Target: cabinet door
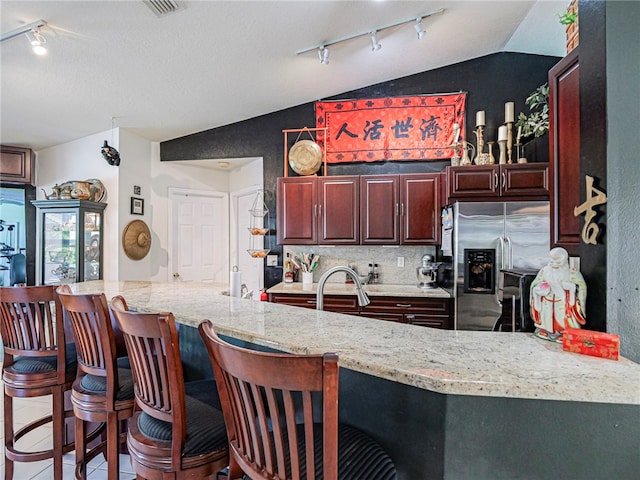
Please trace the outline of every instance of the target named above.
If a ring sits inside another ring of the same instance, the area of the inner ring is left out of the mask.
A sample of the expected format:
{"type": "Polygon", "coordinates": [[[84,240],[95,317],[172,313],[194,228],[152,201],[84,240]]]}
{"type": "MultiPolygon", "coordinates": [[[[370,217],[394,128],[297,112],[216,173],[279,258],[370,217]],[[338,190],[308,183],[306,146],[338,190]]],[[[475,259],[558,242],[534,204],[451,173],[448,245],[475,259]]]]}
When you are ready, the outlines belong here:
{"type": "Polygon", "coordinates": [[[453,199],[473,197],[480,197],[476,199],[495,198],[500,196],[499,165],[477,166],[449,167],[448,171],[449,189],[449,197],[453,199]]]}
{"type": "Polygon", "coordinates": [[[580,204],[580,94],[578,49],[575,49],[551,69],[548,76],[549,81],[550,147],[550,167],[551,245],[565,248],[572,255],[579,255],[580,233],[579,218],[574,215],[574,207],[580,204]]]}
{"type": "Polygon", "coordinates": [[[400,175],[401,195],[401,212],[402,231],[401,244],[438,244],[439,238],[440,200],[439,174],[420,174],[416,175],[400,175]]]}
{"type": "Polygon", "coordinates": [[[0,146],[0,181],[8,183],[25,184],[35,185],[33,176],[34,170],[34,161],[32,149],[27,148],[5,146],[0,146]]]}
{"type": "Polygon", "coordinates": [[[549,198],[548,175],[548,163],[528,163],[525,164],[501,165],[500,173],[501,193],[503,197],[526,197],[530,199],[540,198],[541,200],[545,200],[549,198]]]}
{"type": "Polygon", "coordinates": [[[358,245],[360,240],[359,223],[359,176],[334,176],[318,178],[318,244],[343,245],[358,245]]]}
{"type": "Polygon", "coordinates": [[[361,232],[361,244],[395,245],[399,244],[399,177],[395,175],[374,175],[372,176],[361,176],[361,198],[360,202],[361,232]]]}
{"type": "Polygon", "coordinates": [[[317,206],[316,202],[317,194],[317,185],[315,177],[289,177],[287,178],[278,178],[277,189],[277,243],[282,244],[297,244],[301,245],[317,243],[317,206]]]}

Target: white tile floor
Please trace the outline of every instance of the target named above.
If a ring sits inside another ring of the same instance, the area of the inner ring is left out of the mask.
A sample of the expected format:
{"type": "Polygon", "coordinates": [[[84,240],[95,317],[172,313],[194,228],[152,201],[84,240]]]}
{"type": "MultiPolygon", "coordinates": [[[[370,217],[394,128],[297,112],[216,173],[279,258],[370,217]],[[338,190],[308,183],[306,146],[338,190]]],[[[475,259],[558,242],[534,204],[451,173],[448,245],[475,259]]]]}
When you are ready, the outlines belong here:
{"type": "MultiPolygon", "coordinates": [[[[51,413],[51,396],[26,399],[14,399],[14,428],[51,413]]],[[[53,480],[53,460],[48,460],[39,462],[23,463],[14,463],[14,480],[53,480]]],[[[51,448],[51,426],[47,425],[39,428],[19,441],[17,445],[27,451],[32,450],[36,451],[51,448]]],[[[99,455],[89,463],[87,473],[87,480],[99,480],[107,478],[107,464],[103,456],[99,455]]],[[[63,458],[63,478],[73,480],[75,467],[75,452],[70,452],[63,458]]],[[[120,455],[120,480],[130,480],[135,478],[128,455],[120,455]]],[[[0,428],[0,435],[4,447],[4,411],[0,428]]],[[[3,450],[0,462],[2,475],[4,479],[5,462],[3,450]]],[[[0,409],[3,410],[3,402],[0,400],[0,409]]],[[[1,380],[0,389],[3,389],[1,380]]]]}

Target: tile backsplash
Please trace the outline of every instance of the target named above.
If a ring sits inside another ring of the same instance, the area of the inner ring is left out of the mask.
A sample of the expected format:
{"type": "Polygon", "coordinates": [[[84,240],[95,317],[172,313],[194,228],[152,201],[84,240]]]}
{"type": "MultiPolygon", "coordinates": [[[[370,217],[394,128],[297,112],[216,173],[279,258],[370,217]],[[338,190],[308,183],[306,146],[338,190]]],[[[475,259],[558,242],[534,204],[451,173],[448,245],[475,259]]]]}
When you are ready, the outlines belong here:
{"type": "MultiPolygon", "coordinates": [[[[324,272],[332,267],[340,265],[352,265],[360,275],[367,275],[370,263],[378,263],[379,283],[405,285],[417,284],[416,268],[421,265],[421,259],[424,254],[436,255],[436,246],[316,246],[302,246],[288,245],[283,247],[283,255],[290,253],[292,257],[301,253],[313,253],[320,256],[318,265],[314,272],[314,282],[318,281],[324,272]],[[402,257],[404,261],[404,267],[398,267],[398,257],[402,257]]],[[[332,283],[345,283],[345,273],[337,272],[326,280],[332,283]]]]}

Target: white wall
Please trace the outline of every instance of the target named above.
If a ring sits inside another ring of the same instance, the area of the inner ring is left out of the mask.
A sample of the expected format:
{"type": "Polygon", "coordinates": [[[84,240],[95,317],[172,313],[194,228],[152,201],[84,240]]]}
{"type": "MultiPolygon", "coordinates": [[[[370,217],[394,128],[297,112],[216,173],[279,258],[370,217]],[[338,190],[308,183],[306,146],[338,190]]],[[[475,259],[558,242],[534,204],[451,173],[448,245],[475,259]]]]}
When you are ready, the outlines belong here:
{"type": "Polygon", "coordinates": [[[119,140],[119,149],[121,157],[118,182],[119,187],[118,206],[119,214],[117,227],[118,237],[118,280],[149,280],[152,269],[151,254],[140,260],[133,260],[126,256],[121,245],[121,234],[128,223],[136,219],[144,221],[149,227],[152,234],[152,245],[159,243],[153,232],[153,222],[154,210],[153,205],[150,201],[151,179],[149,174],[151,167],[155,142],[151,142],[124,129],[120,129],[119,140]],[[144,215],[131,215],[131,200],[133,196],[144,199],[144,215]],[[134,195],[134,185],[141,187],[141,195],[134,195]]]}
{"type": "Polygon", "coordinates": [[[36,181],[38,188],[38,199],[45,199],[42,187],[50,195],[53,185],[72,180],[99,179],[105,186],[107,193],[104,202],[108,204],[104,218],[104,280],[141,280],[168,281],[168,241],[170,233],[168,227],[168,188],[173,187],[187,189],[229,192],[243,189],[253,185],[262,185],[262,160],[258,159],[228,172],[178,162],[161,162],[159,143],[150,141],[124,129],[113,129],[86,137],[82,139],[42,150],[37,152],[36,181]],[[125,254],[121,245],[121,235],[126,225],[135,218],[145,221],[151,230],[152,244],[149,255],[138,261],[131,260],[125,254]],[[121,162],[119,167],[111,166],[103,159],[100,149],[105,139],[120,152],[121,162]],[[144,199],[144,215],[131,215],[130,210],[131,196],[144,199]],[[134,185],[141,187],[141,195],[134,195],[134,185]]]}
{"type": "Polygon", "coordinates": [[[118,141],[119,130],[109,130],[74,141],[45,149],[36,152],[37,161],[36,168],[37,200],[44,200],[45,196],[41,188],[45,189],[49,195],[53,186],[71,180],[84,180],[92,178],[99,179],[105,186],[107,194],[103,202],[108,204],[104,213],[104,253],[103,278],[111,280],[118,280],[119,228],[119,167],[109,165],[101,155],[101,150],[104,140],[108,140],[109,144],[119,150],[118,141]]]}

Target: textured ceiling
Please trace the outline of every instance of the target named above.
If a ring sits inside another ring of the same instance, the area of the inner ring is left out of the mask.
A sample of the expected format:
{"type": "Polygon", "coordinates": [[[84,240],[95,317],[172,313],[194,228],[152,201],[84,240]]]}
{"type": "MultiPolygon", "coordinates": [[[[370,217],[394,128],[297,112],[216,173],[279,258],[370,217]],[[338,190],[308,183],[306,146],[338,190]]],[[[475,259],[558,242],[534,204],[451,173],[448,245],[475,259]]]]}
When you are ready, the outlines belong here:
{"type": "Polygon", "coordinates": [[[568,1],[292,1],[179,1],[182,9],[166,17],[156,17],[142,1],[0,1],[2,34],[42,18],[49,23],[43,30],[50,52],[44,57],[33,56],[24,35],[1,43],[1,143],[26,146],[39,150],[117,127],[126,128],[152,141],[162,141],[224,125],[373,84],[502,51],[509,51],[561,56],[565,55],[564,28],[555,16],[564,10],[568,1]],[[297,55],[300,50],[408,19],[445,7],[445,13],[423,20],[428,35],[419,41],[411,24],[386,29],[377,35],[383,49],[373,52],[367,35],[332,46],[329,65],[320,65],[316,51],[297,55]]]}

